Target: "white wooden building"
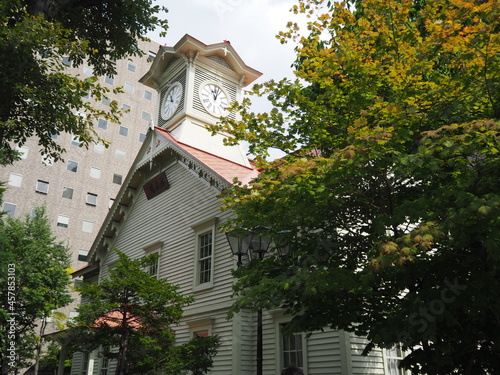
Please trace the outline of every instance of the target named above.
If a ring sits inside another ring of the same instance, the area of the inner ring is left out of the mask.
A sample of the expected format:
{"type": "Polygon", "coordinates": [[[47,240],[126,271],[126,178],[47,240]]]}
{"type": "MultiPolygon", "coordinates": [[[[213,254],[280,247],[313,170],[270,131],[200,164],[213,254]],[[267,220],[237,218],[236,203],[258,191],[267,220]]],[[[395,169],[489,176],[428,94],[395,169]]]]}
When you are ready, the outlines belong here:
{"type": "MultiPolygon", "coordinates": [[[[178,342],[183,342],[197,334],[217,334],[222,341],[210,375],[248,375],[256,373],[256,313],[244,311],[228,321],[227,314],[231,303],[232,269],[237,267],[224,234],[219,231],[220,225],[228,219],[230,212],[222,212],[218,196],[223,189],[229,187],[236,176],[245,184],[259,173],[238,147],[222,146],[222,134],[211,137],[204,125],[217,121],[228,101],[240,98],[242,88],[259,77],[260,73],[246,66],[229,42],[207,45],[187,35],[173,47],[161,47],[148,74],[141,81],[159,91],[157,127],[152,127],[103,224],[89,253],[89,265],[79,273],[87,278],[106,277],[108,270],[118,259],[111,249],[115,247],[135,259],[151,253],[160,253],[156,276],[180,286],[181,293],[195,295],[196,301],[185,309],[183,321],[176,331],[178,342]]],[[[314,333],[309,337],[299,334],[293,337],[282,338],[279,327],[291,319],[278,311],[263,311],[263,375],[279,375],[288,357],[300,364],[306,375],[355,374],[398,374],[397,369],[390,370],[388,364],[398,361],[381,350],[376,350],[366,357],[362,356],[365,340],[347,333],[328,330],[314,333]]],[[[105,375],[114,373],[114,365],[93,353],[75,353],[71,375],[105,375]]]]}

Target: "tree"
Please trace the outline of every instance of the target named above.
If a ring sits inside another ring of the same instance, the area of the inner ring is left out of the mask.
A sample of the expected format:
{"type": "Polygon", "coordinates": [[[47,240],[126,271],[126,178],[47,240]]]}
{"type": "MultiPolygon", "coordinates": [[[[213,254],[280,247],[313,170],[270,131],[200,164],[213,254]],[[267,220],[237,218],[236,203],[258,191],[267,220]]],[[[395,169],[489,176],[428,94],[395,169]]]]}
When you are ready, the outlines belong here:
{"type": "Polygon", "coordinates": [[[7,218],[0,221],[0,246],[2,250],[0,254],[0,279],[3,286],[0,292],[0,361],[3,374],[20,370],[33,360],[41,344],[40,338],[35,331],[39,320],[46,320],[55,309],[65,306],[70,303],[71,299],[68,288],[70,281],[69,271],[70,261],[68,249],[56,240],[51,231],[49,221],[44,207],[34,208],[33,216],[26,216],[23,220],[15,218],[7,218]]]}
{"type": "MultiPolygon", "coordinates": [[[[43,355],[40,360],[40,368],[46,373],[50,371],[55,375],[57,375],[59,366],[61,361],[61,347],[60,343],[54,341],[50,341],[43,355]]],[[[64,369],[63,373],[70,373],[72,362],[71,358],[63,358],[64,364],[64,369]]],[[[72,354],[71,352],[67,354],[72,354]]]]}
{"type": "Polygon", "coordinates": [[[157,262],[158,256],[154,254],[140,259],[132,260],[123,253],[118,251],[119,261],[109,273],[109,277],[101,279],[98,284],[83,283],[79,289],[84,302],[78,309],[79,313],[74,330],[86,334],[85,344],[94,343],[94,349],[100,347],[100,355],[117,361],[116,374],[143,374],[153,370],[161,370],[166,374],[181,374],[191,370],[195,374],[204,374],[212,365],[212,359],[218,347],[218,338],[214,336],[207,338],[195,338],[182,345],[175,345],[174,325],[178,324],[182,316],[182,308],[192,302],[193,298],[179,293],[178,288],[165,280],[152,277],[145,269],[150,265],[157,262]]]}
{"type": "MultiPolygon", "coordinates": [[[[167,22],[158,18],[155,14],[164,8],[152,5],[152,0],[97,1],[90,0],[0,0],[0,55],[1,59],[0,82],[0,159],[10,163],[17,158],[11,146],[25,144],[27,137],[37,136],[42,153],[57,160],[65,150],[53,140],[52,135],[67,132],[79,138],[83,147],[88,147],[89,143],[101,141],[94,129],[95,120],[100,117],[118,123],[120,114],[116,103],[112,101],[109,112],[93,108],[91,103],[83,98],[89,94],[97,102],[108,94],[109,89],[96,83],[97,77],[84,78],[67,75],[62,58],[68,58],[75,67],[84,62],[93,68],[95,75],[112,75],[116,74],[113,62],[118,59],[144,53],[137,48],[137,41],[145,39],[143,35],[158,26],[166,29],[167,22]]],[[[120,88],[113,91],[120,92],[120,88]]]]}
{"type": "Polygon", "coordinates": [[[234,311],[244,308],[283,308],[294,317],[288,328],[295,331],[311,331],[327,327],[351,331],[368,338],[367,353],[375,346],[390,347],[401,342],[407,354],[401,365],[416,374],[482,374],[500,372],[500,157],[499,153],[500,107],[500,2],[491,0],[422,1],[418,0],[372,0],[333,2],[303,0],[293,10],[310,15],[307,35],[302,35],[293,23],[279,38],[297,41],[296,81],[269,82],[254,88],[254,93],[267,96],[275,108],[268,113],[251,113],[249,98],[230,107],[242,115],[241,121],[222,119],[217,128],[231,132],[237,140],[247,140],[263,173],[249,186],[237,185],[223,196],[225,207],[236,213],[232,226],[267,227],[266,234],[274,236],[276,243],[290,246],[289,257],[268,256],[264,261],[253,260],[236,271],[234,311]],[[289,155],[270,163],[264,160],[268,146],[279,148],[289,155]]]}

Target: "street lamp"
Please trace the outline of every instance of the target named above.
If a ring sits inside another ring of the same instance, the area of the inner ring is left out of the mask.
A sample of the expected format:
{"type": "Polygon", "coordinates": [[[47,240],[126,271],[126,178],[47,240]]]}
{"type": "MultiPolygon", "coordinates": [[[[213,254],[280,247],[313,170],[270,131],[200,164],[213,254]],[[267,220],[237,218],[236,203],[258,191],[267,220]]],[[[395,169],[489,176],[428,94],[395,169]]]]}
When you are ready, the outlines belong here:
{"type": "Polygon", "coordinates": [[[291,235],[292,231],[290,230],[282,230],[277,233],[274,237],[273,242],[274,242],[274,246],[280,257],[283,258],[287,257],[290,251],[290,245],[288,237],[291,235]]]}
{"type": "MultiPolygon", "coordinates": [[[[265,228],[255,228],[251,231],[240,228],[226,234],[233,255],[237,255],[238,259],[237,266],[240,267],[242,263],[242,257],[247,256],[249,250],[261,260],[262,260],[269,247],[271,240],[262,234],[265,228]]],[[[257,312],[257,356],[256,361],[257,375],[262,375],[263,361],[263,355],[262,308],[259,308],[257,312]]]]}
{"type": "Polygon", "coordinates": [[[226,237],[231,249],[233,256],[235,255],[238,257],[237,264],[238,269],[242,264],[242,257],[248,256],[248,251],[252,242],[253,232],[243,228],[239,228],[230,232],[226,232],[226,237]]]}

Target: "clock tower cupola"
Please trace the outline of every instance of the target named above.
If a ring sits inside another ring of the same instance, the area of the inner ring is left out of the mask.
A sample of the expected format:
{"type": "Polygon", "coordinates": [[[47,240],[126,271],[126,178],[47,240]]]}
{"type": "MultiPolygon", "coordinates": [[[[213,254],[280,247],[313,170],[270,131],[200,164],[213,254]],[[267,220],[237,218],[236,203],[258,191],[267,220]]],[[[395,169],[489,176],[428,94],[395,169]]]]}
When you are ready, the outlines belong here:
{"type": "Polygon", "coordinates": [[[178,141],[240,164],[248,165],[248,159],[238,146],[223,146],[223,138],[229,135],[221,133],[214,136],[206,129],[207,125],[216,123],[221,116],[236,116],[226,110],[231,101],[241,100],[242,89],[256,80],[262,74],[256,70],[246,65],[228,41],[215,44],[207,45],[188,35],[184,35],[173,47],[161,46],[148,73],[141,79],[142,83],[157,90],[159,94],[156,117],[156,124],[169,131],[174,138],[178,141]]]}

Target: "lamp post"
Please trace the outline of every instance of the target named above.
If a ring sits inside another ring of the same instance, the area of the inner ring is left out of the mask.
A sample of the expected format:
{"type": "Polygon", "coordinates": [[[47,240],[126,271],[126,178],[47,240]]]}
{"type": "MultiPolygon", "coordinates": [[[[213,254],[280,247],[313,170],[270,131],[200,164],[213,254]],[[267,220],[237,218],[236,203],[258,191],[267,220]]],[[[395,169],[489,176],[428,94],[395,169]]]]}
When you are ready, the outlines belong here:
{"type": "MultiPolygon", "coordinates": [[[[238,256],[237,266],[240,267],[242,264],[242,257],[247,256],[250,249],[251,255],[256,256],[259,260],[263,259],[270,245],[270,239],[262,235],[263,228],[256,228],[251,231],[242,229],[238,229],[232,232],[226,233],[227,239],[231,248],[232,254],[238,256]]],[[[259,308],[257,312],[257,352],[256,363],[257,375],[263,375],[263,355],[262,308],[259,308]]]]}

